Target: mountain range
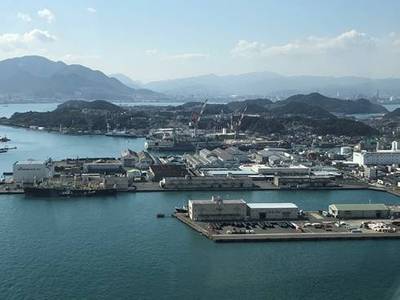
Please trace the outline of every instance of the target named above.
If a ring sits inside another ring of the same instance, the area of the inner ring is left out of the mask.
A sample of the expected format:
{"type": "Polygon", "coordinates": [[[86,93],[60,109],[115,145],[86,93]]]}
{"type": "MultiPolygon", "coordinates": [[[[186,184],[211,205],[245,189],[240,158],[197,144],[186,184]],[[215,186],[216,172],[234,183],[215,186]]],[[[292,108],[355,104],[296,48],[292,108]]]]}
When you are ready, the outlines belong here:
{"type": "MultiPolygon", "coordinates": [[[[222,111],[225,113],[239,113],[245,110],[247,114],[289,115],[302,115],[317,118],[326,118],[343,115],[362,114],[384,114],[388,112],[384,106],[373,103],[366,99],[346,100],[328,97],[318,93],[312,93],[308,94],[299,94],[291,96],[284,100],[274,102],[268,99],[249,99],[242,101],[232,101],[225,104],[207,104],[204,114],[217,114],[222,111]]],[[[201,102],[189,102],[177,107],[183,110],[190,111],[199,111],[202,104],[201,102]]]]}
{"type": "Polygon", "coordinates": [[[124,84],[116,78],[109,77],[100,71],[93,70],[84,66],[76,64],[69,65],[61,61],[56,62],[40,56],[24,56],[0,61],[0,101],[7,102],[50,101],[58,101],[62,102],[69,99],[78,99],[89,100],[100,99],[114,101],[156,100],[161,99],[166,99],[165,95],[142,88],[135,89],[124,84]]]}
{"type": "Polygon", "coordinates": [[[187,98],[216,97],[249,96],[256,96],[284,98],[292,95],[301,93],[305,94],[314,92],[316,91],[325,95],[342,98],[350,98],[373,97],[379,92],[381,96],[400,96],[400,78],[377,79],[349,76],[342,77],[320,76],[284,76],[276,73],[266,72],[255,72],[236,75],[227,75],[221,76],[213,74],[177,79],[150,82],[141,86],[146,88],[173,96],[187,98]]]}

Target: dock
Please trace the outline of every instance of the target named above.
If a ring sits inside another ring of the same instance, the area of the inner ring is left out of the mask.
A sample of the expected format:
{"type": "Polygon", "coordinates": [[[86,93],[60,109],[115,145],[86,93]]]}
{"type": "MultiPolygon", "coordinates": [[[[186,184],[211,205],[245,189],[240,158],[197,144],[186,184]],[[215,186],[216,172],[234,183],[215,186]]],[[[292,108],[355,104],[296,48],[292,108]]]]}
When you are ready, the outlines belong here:
{"type": "MultiPolygon", "coordinates": [[[[234,234],[218,233],[208,228],[208,223],[192,221],[186,213],[175,213],[174,216],[181,222],[213,241],[219,243],[246,242],[267,242],[290,241],[302,241],[333,240],[361,240],[384,239],[400,239],[400,232],[398,231],[390,233],[388,232],[376,232],[371,230],[354,233],[348,230],[340,229],[337,231],[331,231],[308,229],[306,231],[292,230],[281,230],[281,232],[256,233],[234,234]]],[[[366,220],[351,220],[354,222],[360,222],[366,220]]],[[[299,221],[292,221],[297,223],[299,221]]]]}

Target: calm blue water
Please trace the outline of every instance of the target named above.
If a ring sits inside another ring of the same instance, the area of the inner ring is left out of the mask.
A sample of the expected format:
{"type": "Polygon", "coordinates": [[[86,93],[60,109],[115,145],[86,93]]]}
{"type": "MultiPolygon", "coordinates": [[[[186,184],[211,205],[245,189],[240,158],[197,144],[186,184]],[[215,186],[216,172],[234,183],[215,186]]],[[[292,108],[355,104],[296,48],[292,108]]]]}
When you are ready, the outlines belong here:
{"type": "MultiPolygon", "coordinates": [[[[400,261],[398,257],[400,241],[347,241],[217,244],[206,239],[173,218],[157,219],[154,215],[161,213],[169,214],[177,206],[181,206],[189,198],[210,198],[212,193],[202,192],[182,192],[178,193],[153,193],[121,194],[115,197],[87,199],[30,199],[20,195],[0,196],[0,299],[197,299],[400,299],[400,261]]],[[[124,147],[140,150],[143,146],[143,139],[127,139],[96,136],[72,136],[4,127],[0,127],[0,135],[7,134],[12,140],[8,146],[16,145],[18,149],[0,155],[0,171],[11,170],[12,163],[16,160],[28,158],[106,156],[117,156],[124,147]]],[[[311,192],[266,191],[262,192],[230,192],[221,194],[227,198],[240,198],[255,202],[294,202],[304,209],[326,209],[330,203],[400,203],[400,198],[380,192],[364,191],[319,191],[311,192]]]]}

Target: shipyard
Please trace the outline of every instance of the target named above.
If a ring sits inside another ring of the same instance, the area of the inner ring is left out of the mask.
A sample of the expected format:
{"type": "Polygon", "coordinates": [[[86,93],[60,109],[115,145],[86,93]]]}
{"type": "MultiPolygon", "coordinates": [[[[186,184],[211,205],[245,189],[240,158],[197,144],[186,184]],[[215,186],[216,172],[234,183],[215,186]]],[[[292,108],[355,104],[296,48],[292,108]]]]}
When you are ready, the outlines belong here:
{"type": "Polygon", "coordinates": [[[263,0],[219,0],[52,1],[2,0],[0,8],[0,299],[96,299],[341,300],[400,300],[400,0],[315,1],[263,0]]]}

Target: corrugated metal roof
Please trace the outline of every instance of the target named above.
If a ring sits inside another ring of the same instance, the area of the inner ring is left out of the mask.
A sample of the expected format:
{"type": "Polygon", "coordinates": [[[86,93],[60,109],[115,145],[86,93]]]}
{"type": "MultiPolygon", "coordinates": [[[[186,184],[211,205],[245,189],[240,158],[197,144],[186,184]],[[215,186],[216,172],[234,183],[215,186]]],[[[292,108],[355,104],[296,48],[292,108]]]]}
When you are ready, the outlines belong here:
{"type": "MultiPolygon", "coordinates": [[[[209,200],[188,200],[193,204],[215,204],[216,202],[217,201],[209,200]]],[[[225,204],[242,204],[246,202],[243,200],[227,200],[223,199],[222,203],[225,204]]]]}
{"type": "Polygon", "coordinates": [[[293,203],[247,203],[248,207],[254,209],[262,209],[279,208],[299,208],[293,203]]]}
{"type": "Polygon", "coordinates": [[[384,204],[332,204],[329,206],[337,210],[354,211],[365,210],[363,211],[370,210],[388,210],[388,207],[384,204]]]}

